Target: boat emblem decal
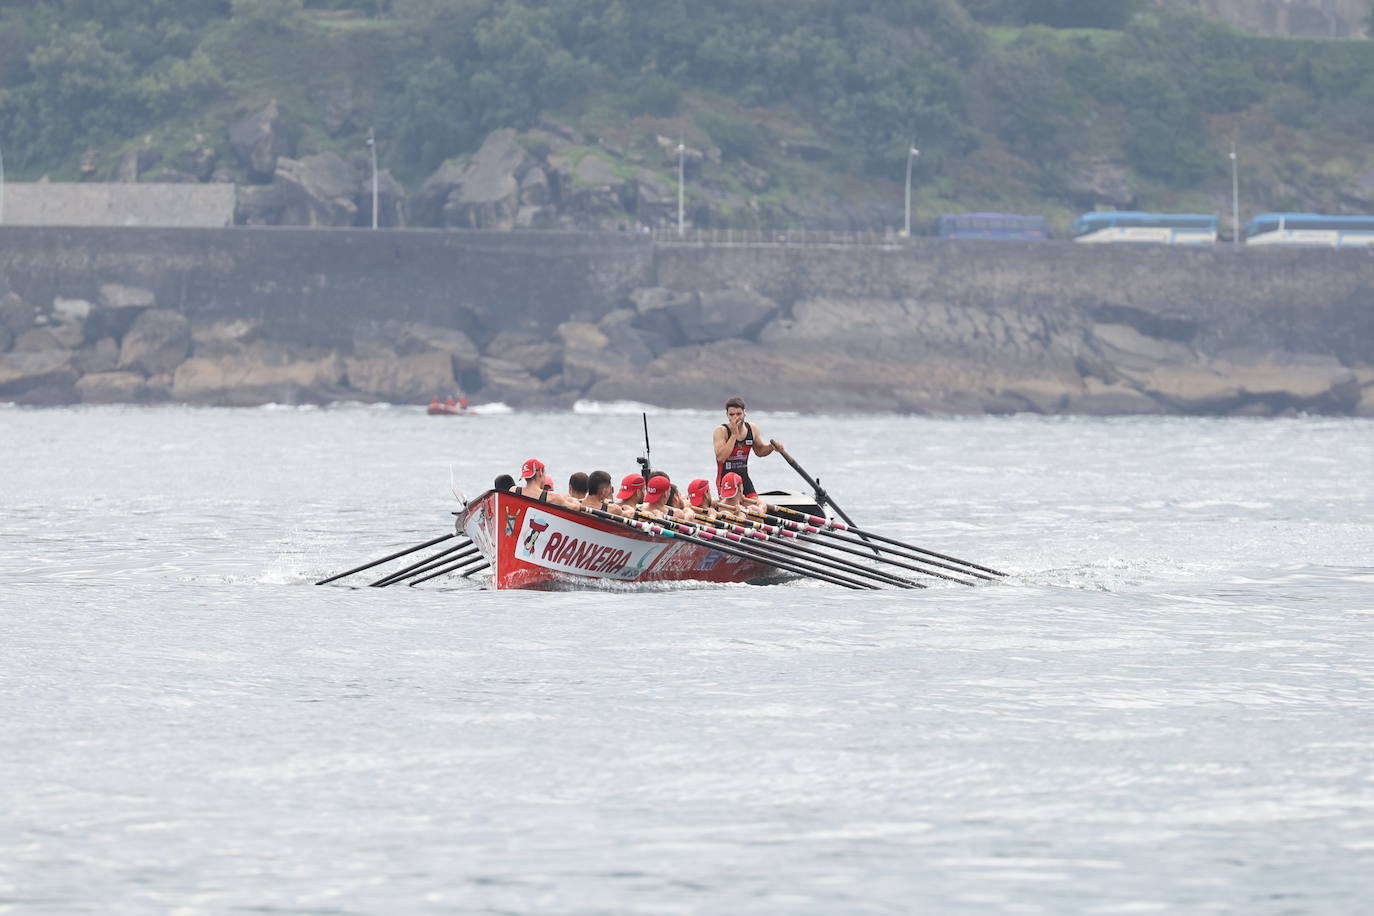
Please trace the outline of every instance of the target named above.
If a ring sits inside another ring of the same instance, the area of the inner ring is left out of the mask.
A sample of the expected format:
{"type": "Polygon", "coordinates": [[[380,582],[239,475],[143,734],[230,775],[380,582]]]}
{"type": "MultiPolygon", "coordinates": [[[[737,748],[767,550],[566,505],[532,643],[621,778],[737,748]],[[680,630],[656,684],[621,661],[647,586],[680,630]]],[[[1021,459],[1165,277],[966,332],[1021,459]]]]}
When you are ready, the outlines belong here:
{"type": "Polygon", "coordinates": [[[542,522],[531,519],[529,525],[530,530],[525,538],[523,546],[526,553],[533,555],[540,536],[549,526],[549,522],[542,522]]]}
{"type": "Polygon", "coordinates": [[[516,517],[514,513],[509,510],[506,510],[505,536],[509,537],[514,535],[516,526],[516,517]]]}

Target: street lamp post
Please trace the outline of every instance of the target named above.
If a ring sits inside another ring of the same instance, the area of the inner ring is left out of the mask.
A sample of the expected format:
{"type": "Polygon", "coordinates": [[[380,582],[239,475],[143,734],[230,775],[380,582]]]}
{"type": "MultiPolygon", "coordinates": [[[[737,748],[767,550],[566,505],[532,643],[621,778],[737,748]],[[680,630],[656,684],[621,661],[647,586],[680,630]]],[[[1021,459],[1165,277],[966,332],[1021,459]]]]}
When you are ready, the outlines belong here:
{"type": "Polygon", "coordinates": [[[1232,205],[1233,227],[1233,249],[1238,250],[1240,243],[1238,192],[1238,162],[1234,139],[1231,144],[1229,156],[1231,162],[1232,182],[1232,205]]]}
{"type": "Polygon", "coordinates": [[[375,138],[374,130],[370,127],[367,142],[371,155],[371,183],[372,199],[371,228],[375,230],[378,226],[378,177],[375,138]]]}
{"type": "Polygon", "coordinates": [[[911,231],[911,184],[913,161],[921,152],[912,144],[909,148],[906,168],[905,191],[905,211],[903,237],[910,237],[911,231]]]}
{"type": "Polygon", "coordinates": [[[679,238],[683,237],[685,229],[685,194],[684,190],[685,174],[685,145],[680,137],[677,149],[679,158],[678,169],[678,203],[677,222],[679,238]]]}

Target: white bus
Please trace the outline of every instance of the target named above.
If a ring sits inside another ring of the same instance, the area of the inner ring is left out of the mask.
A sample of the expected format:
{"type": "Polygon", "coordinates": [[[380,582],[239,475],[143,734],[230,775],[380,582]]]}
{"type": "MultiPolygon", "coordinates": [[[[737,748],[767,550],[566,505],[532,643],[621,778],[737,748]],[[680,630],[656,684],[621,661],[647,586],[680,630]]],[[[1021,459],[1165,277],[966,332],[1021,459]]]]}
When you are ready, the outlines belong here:
{"type": "Polygon", "coordinates": [[[1334,216],[1300,213],[1266,213],[1255,216],[1243,229],[1246,246],[1260,246],[1271,245],[1317,247],[1343,247],[1374,246],[1374,216],[1334,216]]]}
{"type": "Polygon", "coordinates": [[[1214,244],[1217,237],[1217,217],[1213,215],[1148,213],[1135,211],[1101,211],[1085,214],[1073,222],[1073,234],[1075,242],[1090,243],[1149,243],[1183,245],[1214,244]]]}

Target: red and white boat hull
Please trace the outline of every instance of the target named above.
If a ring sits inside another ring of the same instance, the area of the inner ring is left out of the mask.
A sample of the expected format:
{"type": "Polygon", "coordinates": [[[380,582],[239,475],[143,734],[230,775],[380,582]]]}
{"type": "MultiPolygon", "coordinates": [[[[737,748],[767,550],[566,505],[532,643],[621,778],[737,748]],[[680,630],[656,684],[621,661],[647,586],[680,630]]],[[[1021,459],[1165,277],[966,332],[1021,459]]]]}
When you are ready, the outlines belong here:
{"type": "Polygon", "coordinates": [[[520,494],[491,490],[471,502],[458,517],[458,528],[477,545],[491,565],[491,580],[496,588],[551,588],[604,585],[614,583],[652,583],[682,581],[737,583],[788,577],[773,566],[668,535],[651,534],[604,518],[531,499],[520,494]]]}

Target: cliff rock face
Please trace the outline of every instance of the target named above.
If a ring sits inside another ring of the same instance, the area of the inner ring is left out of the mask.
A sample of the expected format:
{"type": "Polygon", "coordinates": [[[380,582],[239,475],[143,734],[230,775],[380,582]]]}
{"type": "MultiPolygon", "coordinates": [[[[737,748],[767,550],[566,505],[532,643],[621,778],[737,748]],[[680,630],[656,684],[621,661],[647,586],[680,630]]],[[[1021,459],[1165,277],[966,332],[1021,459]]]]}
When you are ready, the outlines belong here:
{"type": "Polygon", "coordinates": [[[1278,36],[1351,38],[1364,34],[1364,23],[1371,10],[1366,0],[1194,0],[1210,15],[1249,31],[1278,36]]]}

